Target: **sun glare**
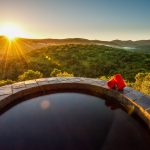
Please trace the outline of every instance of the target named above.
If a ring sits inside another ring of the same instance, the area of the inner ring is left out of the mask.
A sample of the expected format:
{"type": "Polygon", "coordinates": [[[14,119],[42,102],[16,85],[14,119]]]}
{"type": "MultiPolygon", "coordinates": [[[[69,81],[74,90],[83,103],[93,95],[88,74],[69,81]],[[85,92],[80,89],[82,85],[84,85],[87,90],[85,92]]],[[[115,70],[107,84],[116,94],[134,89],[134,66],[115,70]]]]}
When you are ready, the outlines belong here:
{"type": "Polygon", "coordinates": [[[18,26],[14,24],[6,24],[0,27],[0,34],[5,36],[10,40],[12,40],[16,38],[17,37],[24,37],[25,35],[19,26],[18,26]]]}

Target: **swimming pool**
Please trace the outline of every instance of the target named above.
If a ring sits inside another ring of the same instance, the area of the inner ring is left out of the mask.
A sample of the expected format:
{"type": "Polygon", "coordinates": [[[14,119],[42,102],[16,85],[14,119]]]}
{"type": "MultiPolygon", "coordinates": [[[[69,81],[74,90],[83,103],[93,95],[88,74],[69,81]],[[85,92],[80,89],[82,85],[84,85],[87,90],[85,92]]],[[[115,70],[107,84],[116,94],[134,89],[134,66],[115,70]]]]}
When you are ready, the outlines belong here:
{"type": "Polygon", "coordinates": [[[85,150],[113,150],[128,150],[133,149],[140,150],[147,149],[150,144],[150,139],[149,132],[144,128],[140,122],[130,116],[124,111],[122,110],[120,105],[112,103],[112,101],[103,99],[98,97],[86,94],[74,92],[59,92],[33,98],[19,103],[1,114],[0,119],[0,149],[5,150],[51,150],[49,149],[56,150],[62,149],[65,150],[85,150]]]}

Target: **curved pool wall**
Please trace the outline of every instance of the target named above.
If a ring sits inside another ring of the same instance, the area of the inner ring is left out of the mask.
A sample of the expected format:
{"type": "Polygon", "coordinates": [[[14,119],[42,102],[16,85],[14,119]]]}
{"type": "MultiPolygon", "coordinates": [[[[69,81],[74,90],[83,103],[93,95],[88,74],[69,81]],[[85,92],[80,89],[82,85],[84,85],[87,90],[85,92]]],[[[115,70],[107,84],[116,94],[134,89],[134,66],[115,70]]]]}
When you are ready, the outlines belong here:
{"type": "Polygon", "coordinates": [[[110,99],[110,98],[117,101],[118,102],[125,108],[128,113],[134,113],[140,117],[148,126],[150,129],[150,97],[143,94],[137,91],[136,91],[129,87],[125,87],[123,91],[117,91],[109,88],[107,85],[105,80],[101,80],[89,78],[75,77],[66,77],[68,78],[60,77],[56,77],[54,78],[44,78],[35,80],[31,80],[17,83],[0,87],[0,110],[2,110],[14,103],[18,101],[17,100],[27,96],[30,96],[35,97],[37,93],[43,95],[50,92],[65,91],[72,91],[85,92],[101,97],[105,99],[110,99]]]}

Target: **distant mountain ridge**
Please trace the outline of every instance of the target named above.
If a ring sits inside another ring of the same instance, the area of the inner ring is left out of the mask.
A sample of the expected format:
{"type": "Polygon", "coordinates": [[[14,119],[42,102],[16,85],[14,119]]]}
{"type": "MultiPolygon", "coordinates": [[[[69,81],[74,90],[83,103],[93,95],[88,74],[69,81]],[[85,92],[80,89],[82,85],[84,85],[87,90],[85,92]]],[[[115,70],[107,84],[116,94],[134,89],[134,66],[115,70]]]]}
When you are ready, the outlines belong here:
{"type": "MultiPolygon", "coordinates": [[[[91,40],[80,38],[75,38],[57,39],[34,39],[20,38],[16,38],[16,42],[20,45],[22,49],[26,51],[28,50],[32,50],[39,49],[45,47],[47,47],[51,45],[57,45],[74,44],[92,44],[101,45],[118,48],[123,49],[125,49],[133,51],[137,51],[146,53],[150,53],[150,40],[142,40],[134,41],[130,40],[126,41],[119,40],[107,41],[95,40],[91,40]]],[[[6,44],[6,37],[2,36],[0,36],[0,52],[3,49],[6,44]]]]}

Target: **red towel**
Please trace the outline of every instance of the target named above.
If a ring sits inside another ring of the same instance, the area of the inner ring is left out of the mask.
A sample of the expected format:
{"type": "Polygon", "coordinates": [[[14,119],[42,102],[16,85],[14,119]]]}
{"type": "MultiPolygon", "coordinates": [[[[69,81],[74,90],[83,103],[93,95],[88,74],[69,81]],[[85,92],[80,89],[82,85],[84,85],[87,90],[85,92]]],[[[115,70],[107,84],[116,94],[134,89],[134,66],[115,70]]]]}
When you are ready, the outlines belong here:
{"type": "Polygon", "coordinates": [[[116,88],[116,86],[118,90],[123,90],[123,89],[126,85],[126,84],[123,78],[120,74],[115,74],[117,75],[113,75],[115,76],[110,80],[107,82],[108,88],[109,86],[112,90],[112,88],[116,88]]]}

